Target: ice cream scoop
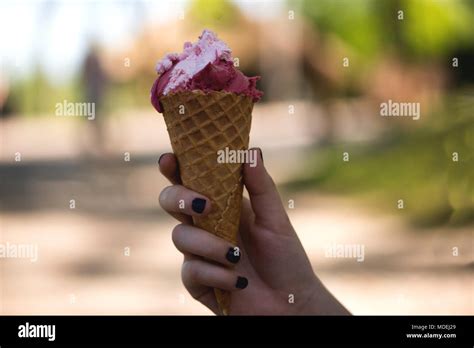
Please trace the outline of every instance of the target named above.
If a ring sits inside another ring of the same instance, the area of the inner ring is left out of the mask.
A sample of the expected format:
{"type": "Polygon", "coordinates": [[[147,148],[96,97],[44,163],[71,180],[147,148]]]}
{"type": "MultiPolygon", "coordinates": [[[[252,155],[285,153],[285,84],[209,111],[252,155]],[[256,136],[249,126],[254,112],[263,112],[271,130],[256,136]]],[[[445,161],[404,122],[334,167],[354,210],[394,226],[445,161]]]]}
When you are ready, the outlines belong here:
{"type": "Polygon", "coordinates": [[[254,103],[264,94],[255,87],[260,76],[247,77],[234,66],[230,48],[210,30],[204,30],[196,43],[185,42],[182,54],[167,54],[156,66],[156,70],[159,75],[151,90],[151,102],[158,112],[162,113],[163,109],[159,101],[162,96],[177,92],[197,90],[205,91],[225,91],[251,97],[254,103]]]}

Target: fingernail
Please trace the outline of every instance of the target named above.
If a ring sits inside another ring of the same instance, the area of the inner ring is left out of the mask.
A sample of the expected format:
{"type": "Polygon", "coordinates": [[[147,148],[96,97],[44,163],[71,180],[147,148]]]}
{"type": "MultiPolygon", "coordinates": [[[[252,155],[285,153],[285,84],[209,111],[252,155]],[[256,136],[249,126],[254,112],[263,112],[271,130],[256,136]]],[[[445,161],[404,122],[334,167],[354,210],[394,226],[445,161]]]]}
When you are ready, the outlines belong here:
{"type": "Polygon", "coordinates": [[[239,289],[245,289],[248,285],[248,279],[244,277],[238,276],[237,281],[235,286],[239,289]]]}
{"type": "Polygon", "coordinates": [[[235,248],[231,247],[230,247],[226,255],[226,259],[230,262],[235,264],[236,263],[240,260],[240,251],[236,246],[235,248]]]}
{"type": "Polygon", "coordinates": [[[166,153],[164,153],[160,155],[158,162],[159,165],[162,158],[166,153]]]}
{"type": "Polygon", "coordinates": [[[192,202],[192,210],[197,213],[201,214],[204,210],[206,206],[206,200],[201,198],[195,198],[192,202]]]}

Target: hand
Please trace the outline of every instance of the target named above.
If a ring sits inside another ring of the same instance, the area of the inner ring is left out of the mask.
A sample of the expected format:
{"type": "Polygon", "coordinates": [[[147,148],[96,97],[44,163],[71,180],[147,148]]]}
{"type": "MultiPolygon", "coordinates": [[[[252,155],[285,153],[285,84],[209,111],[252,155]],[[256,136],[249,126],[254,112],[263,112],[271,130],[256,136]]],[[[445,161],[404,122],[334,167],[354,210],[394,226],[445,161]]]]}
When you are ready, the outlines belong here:
{"type": "Polygon", "coordinates": [[[250,200],[243,198],[238,245],[239,254],[234,252],[236,246],[204,230],[192,226],[192,215],[207,215],[213,209],[209,199],[180,185],[180,181],[176,157],[170,153],[162,155],[159,161],[160,171],[174,184],[165,188],[160,195],[160,206],[182,223],[173,228],[172,237],[175,247],[185,255],[182,270],[182,278],[184,285],[191,295],[215,313],[220,315],[213,289],[218,288],[232,292],[230,314],[239,315],[293,315],[297,314],[334,315],[350,314],[327,290],[315,275],[308,258],[290,222],[273,181],[267,172],[259,149],[260,156],[255,167],[244,164],[244,184],[249,194],[250,200]],[[179,200],[185,200],[184,209],[179,208],[179,200]]]}

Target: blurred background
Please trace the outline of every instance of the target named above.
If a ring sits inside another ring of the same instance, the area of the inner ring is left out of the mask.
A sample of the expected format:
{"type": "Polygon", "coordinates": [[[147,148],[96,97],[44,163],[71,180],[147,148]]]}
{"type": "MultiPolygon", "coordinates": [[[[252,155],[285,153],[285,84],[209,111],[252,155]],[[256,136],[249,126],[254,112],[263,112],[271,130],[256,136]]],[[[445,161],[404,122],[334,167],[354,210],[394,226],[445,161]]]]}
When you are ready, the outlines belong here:
{"type": "Polygon", "coordinates": [[[205,27],[215,31],[232,49],[244,74],[262,76],[259,86],[266,95],[254,108],[251,145],[263,148],[265,162],[277,184],[289,214],[316,271],[328,288],[355,314],[473,314],[474,131],[474,0],[301,0],[243,1],[219,0],[157,1],[1,1],[0,6],[0,196],[0,243],[37,245],[38,262],[16,258],[0,258],[0,314],[211,314],[187,294],[180,281],[181,255],[175,250],[169,234],[176,223],[158,207],[158,194],[167,183],[156,168],[160,153],[171,150],[164,121],[149,103],[149,91],[156,76],[154,66],[167,52],[181,52],[184,41],[195,41],[205,27]],[[380,104],[388,101],[420,103],[421,117],[416,121],[409,117],[380,117],[380,104]],[[56,104],[65,102],[95,102],[95,118],[56,116],[56,104]],[[325,257],[328,245],[364,245],[365,260],[325,257]]]}

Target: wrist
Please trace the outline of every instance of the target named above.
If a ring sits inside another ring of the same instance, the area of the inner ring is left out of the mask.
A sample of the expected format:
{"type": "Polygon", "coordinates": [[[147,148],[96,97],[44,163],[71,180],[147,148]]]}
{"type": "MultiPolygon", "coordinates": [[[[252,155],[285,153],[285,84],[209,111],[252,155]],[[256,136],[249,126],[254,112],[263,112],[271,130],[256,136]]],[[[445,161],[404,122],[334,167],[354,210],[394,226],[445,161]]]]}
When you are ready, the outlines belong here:
{"type": "Polygon", "coordinates": [[[306,307],[303,314],[310,315],[352,315],[332,294],[322,283],[318,278],[316,278],[314,284],[311,294],[306,307]]]}

